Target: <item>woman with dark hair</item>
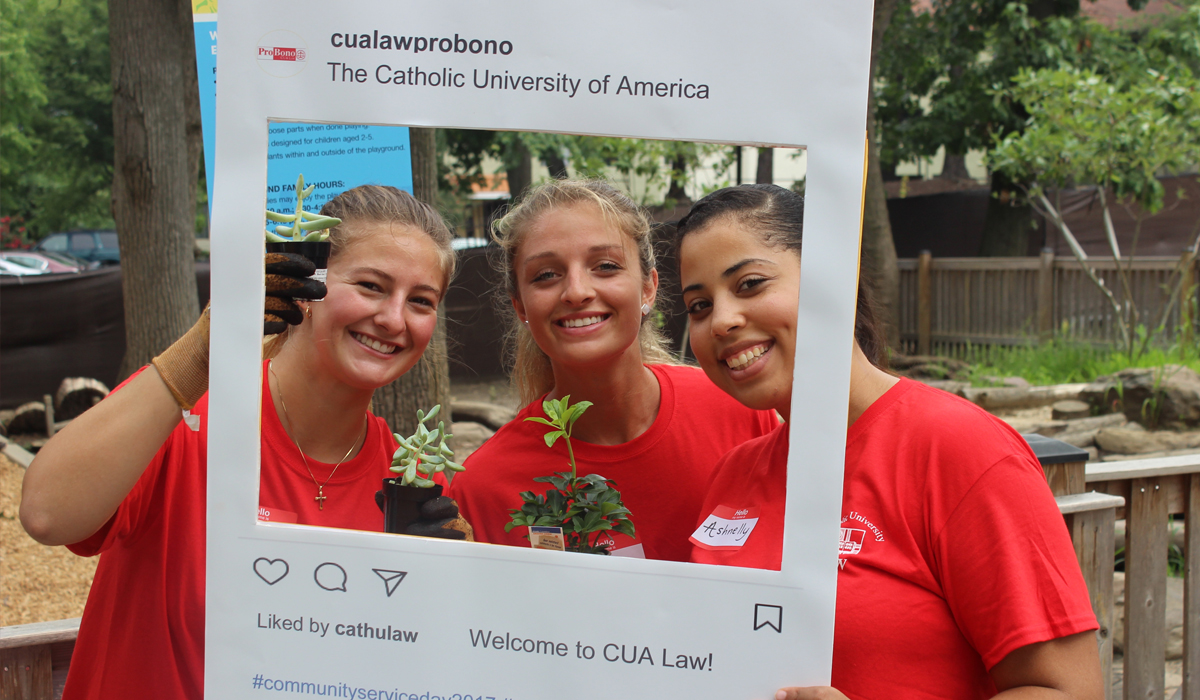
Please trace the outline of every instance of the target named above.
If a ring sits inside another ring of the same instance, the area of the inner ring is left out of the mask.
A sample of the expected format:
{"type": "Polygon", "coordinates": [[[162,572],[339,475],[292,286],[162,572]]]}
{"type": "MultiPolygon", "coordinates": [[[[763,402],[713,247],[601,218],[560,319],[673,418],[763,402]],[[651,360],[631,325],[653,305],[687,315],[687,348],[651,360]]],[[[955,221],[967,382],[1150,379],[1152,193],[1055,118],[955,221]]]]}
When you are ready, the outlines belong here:
{"type": "MultiPolygon", "coordinates": [[[[22,524],[34,539],[46,545],[66,544],[76,554],[101,557],[89,595],[64,692],[68,700],[146,697],[183,699],[203,697],[206,562],[205,555],[208,422],[208,309],[185,335],[106,398],[53,437],[39,453],[25,474],[20,512],[22,524]]],[[[397,446],[385,422],[368,411],[372,394],[412,368],[427,348],[455,265],[449,230],[433,209],[396,188],[370,185],[344,192],[326,204],[321,213],[343,220],[331,232],[332,250],[325,285],[307,278],[316,268],[304,258],[266,255],[268,297],[263,330],[279,334],[264,347],[259,519],[319,526],[380,531],[384,522],[373,500],[397,446]]],[[[445,497],[428,510],[420,534],[458,539],[467,536],[452,502],[445,497]]]]}
{"type": "MultiPolygon", "coordinates": [[[[1021,697],[1100,698],[1104,695],[1094,633],[1097,625],[1066,529],[1037,462],[1024,440],[1004,423],[957,397],[887,373],[869,299],[861,283],[851,363],[838,587],[831,688],[780,689],[777,700],[898,697],[949,698],[1021,697]]],[[[709,378],[744,405],[758,409],[773,408],[787,420],[791,406],[800,274],[803,198],[771,184],[722,189],[700,200],[678,226],[677,243],[693,351],[709,378]]],[[[781,565],[789,431],[787,425],[733,449],[718,463],[693,540],[692,562],[779,570],[781,565]],[[706,520],[757,508],[758,523],[740,543],[714,542],[703,526],[706,520]]]]}

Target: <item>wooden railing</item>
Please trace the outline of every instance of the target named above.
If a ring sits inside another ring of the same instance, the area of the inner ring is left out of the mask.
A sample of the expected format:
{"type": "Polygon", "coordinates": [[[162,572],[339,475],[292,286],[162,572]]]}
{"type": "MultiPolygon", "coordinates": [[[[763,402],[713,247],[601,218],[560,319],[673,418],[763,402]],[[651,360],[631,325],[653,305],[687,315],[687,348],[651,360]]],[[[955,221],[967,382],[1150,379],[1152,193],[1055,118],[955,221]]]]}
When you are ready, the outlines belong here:
{"type": "Polygon", "coordinates": [[[1168,520],[1172,515],[1183,514],[1186,535],[1184,544],[1183,681],[1179,697],[1185,700],[1200,700],[1200,454],[1133,461],[1090,464],[1086,468],[1086,486],[1096,492],[1122,497],[1126,506],[1116,514],[1126,520],[1125,551],[1125,582],[1124,699],[1163,698],[1165,684],[1166,619],[1169,531],[1168,520]]]}
{"type": "Polygon", "coordinates": [[[56,700],[61,697],[81,618],[64,620],[5,627],[0,627],[0,698],[7,700],[56,700]]]}
{"type": "MultiPolygon", "coordinates": [[[[960,354],[967,345],[1017,345],[1033,343],[1065,330],[1069,337],[1086,342],[1109,343],[1118,337],[1113,309],[1074,258],[1056,258],[1051,251],[1036,257],[1010,258],[934,258],[926,253],[917,258],[899,260],[900,280],[899,321],[902,350],[908,354],[960,354]]],[[[1145,325],[1152,328],[1168,304],[1174,305],[1166,319],[1165,331],[1170,338],[1194,308],[1200,260],[1191,250],[1178,257],[1144,257],[1121,262],[1122,269],[1129,267],[1130,290],[1145,325]],[[1177,270],[1185,271],[1183,285],[1169,284],[1177,270]]],[[[1088,262],[1120,300],[1122,287],[1114,259],[1095,257],[1088,262]]]]}
{"type": "Polygon", "coordinates": [[[1116,518],[1125,518],[1125,586],[1122,699],[1200,700],[1200,454],[1143,460],[1086,464],[1087,453],[1059,441],[1034,435],[1026,437],[1039,458],[1068,526],[1100,627],[1097,634],[1105,680],[1106,698],[1113,699],[1113,631],[1115,627],[1113,584],[1116,518]],[[1185,516],[1183,642],[1183,683],[1175,697],[1165,698],[1169,517],[1180,513],[1185,516]]]}

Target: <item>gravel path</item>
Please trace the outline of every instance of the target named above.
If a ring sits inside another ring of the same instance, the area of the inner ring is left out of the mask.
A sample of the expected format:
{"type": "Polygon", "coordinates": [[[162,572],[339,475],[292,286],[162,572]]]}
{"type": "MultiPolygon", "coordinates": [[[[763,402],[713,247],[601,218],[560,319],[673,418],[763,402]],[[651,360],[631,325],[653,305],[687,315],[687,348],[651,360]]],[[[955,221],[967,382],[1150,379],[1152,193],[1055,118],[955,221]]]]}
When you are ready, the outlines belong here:
{"type": "Polygon", "coordinates": [[[48,547],[37,543],[25,533],[17,517],[24,469],[0,454],[0,626],[6,626],[79,617],[82,613],[98,559],[75,556],[64,547],[48,547]]]}

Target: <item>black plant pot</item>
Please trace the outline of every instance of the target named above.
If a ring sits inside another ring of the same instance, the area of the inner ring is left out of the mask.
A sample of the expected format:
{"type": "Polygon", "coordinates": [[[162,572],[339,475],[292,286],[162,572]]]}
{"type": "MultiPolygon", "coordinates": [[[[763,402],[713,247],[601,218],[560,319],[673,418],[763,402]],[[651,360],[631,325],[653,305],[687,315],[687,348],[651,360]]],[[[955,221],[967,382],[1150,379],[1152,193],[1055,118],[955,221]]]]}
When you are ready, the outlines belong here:
{"type": "Polygon", "coordinates": [[[300,242],[286,241],[284,242],[266,242],[266,252],[298,254],[310,260],[317,268],[318,272],[314,277],[324,281],[324,272],[327,268],[331,250],[331,241],[304,241],[300,242]]]}
{"type": "Polygon", "coordinates": [[[442,495],[442,486],[438,485],[428,488],[405,485],[394,479],[383,479],[383,490],[384,532],[404,535],[409,526],[419,518],[420,505],[442,495]]]}

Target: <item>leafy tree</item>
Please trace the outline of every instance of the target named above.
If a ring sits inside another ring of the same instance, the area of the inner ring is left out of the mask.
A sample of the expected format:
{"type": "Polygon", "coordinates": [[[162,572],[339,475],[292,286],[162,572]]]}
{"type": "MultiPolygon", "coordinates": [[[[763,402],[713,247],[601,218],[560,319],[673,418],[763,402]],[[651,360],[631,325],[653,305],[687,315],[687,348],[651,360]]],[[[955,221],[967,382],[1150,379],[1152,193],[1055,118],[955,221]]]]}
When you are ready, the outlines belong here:
{"type": "MultiPolygon", "coordinates": [[[[1079,0],[933,0],[931,12],[912,13],[912,0],[902,0],[879,55],[878,110],[883,146],[882,160],[892,165],[902,160],[931,157],[944,146],[949,170],[966,173],[960,162],[969,150],[989,148],[995,135],[1021,130],[1028,115],[1022,104],[1006,94],[995,95],[995,86],[1005,86],[1021,69],[1087,67],[1103,71],[1129,49],[1129,38],[1078,15],[1079,0]]],[[[1003,173],[994,177],[981,253],[987,255],[1024,255],[1033,212],[1012,194],[1019,187],[1003,173]]],[[[1130,0],[1131,7],[1142,3],[1130,0]]]]}
{"type": "Polygon", "coordinates": [[[25,218],[34,237],[67,227],[112,225],[109,202],[113,160],[112,95],[110,76],[107,7],[96,0],[65,0],[53,3],[36,0],[2,0],[0,14],[3,67],[0,88],[4,108],[0,113],[0,205],[4,214],[25,218]]]}
{"type": "MultiPolygon", "coordinates": [[[[990,158],[993,168],[1019,183],[1031,205],[1057,227],[1088,275],[1113,309],[1121,350],[1134,361],[1145,351],[1151,337],[1130,290],[1129,275],[1143,219],[1158,212],[1163,207],[1164,189],[1158,177],[1162,172],[1180,172],[1200,162],[1200,82],[1184,62],[1169,59],[1160,71],[1145,67],[1105,76],[1088,69],[1022,70],[1004,95],[1024,104],[1030,115],[1022,130],[1009,133],[997,145],[990,158]],[[1120,274],[1121,289],[1109,289],[1088,263],[1088,257],[1071,232],[1050,192],[1067,187],[1093,185],[1103,213],[1106,235],[1114,259],[1123,260],[1109,212],[1113,206],[1136,203],[1144,214],[1137,217],[1131,246],[1120,274]]],[[[1152,329],[1161,331],[1172,308],[1169,303],[1152,329]]],[[[1143,54],[1132,65],[1154,59],[1143,54]]]]}
{"type": "Polygon", "coordinates": [[[634,179],[644,180],[649,188],[667,185],[666,199],[676,201],[685,199],[684,188],[690,180],[690,172],[705,158],[720,151],[720,147],[709,144],[524,132],[499,132],[476,130],[439,130],[439,148],[450,157],[439,164],[439,174],[444,185],[463,194],[485,180],[485,160],[490,157],[498,161],[508,182],[510,191],[516,196],[532,183],[532,163],[536,159],[547,167],[552,177],[611,177],[626,178],[626,189],[632,193],[634,179]]]}

